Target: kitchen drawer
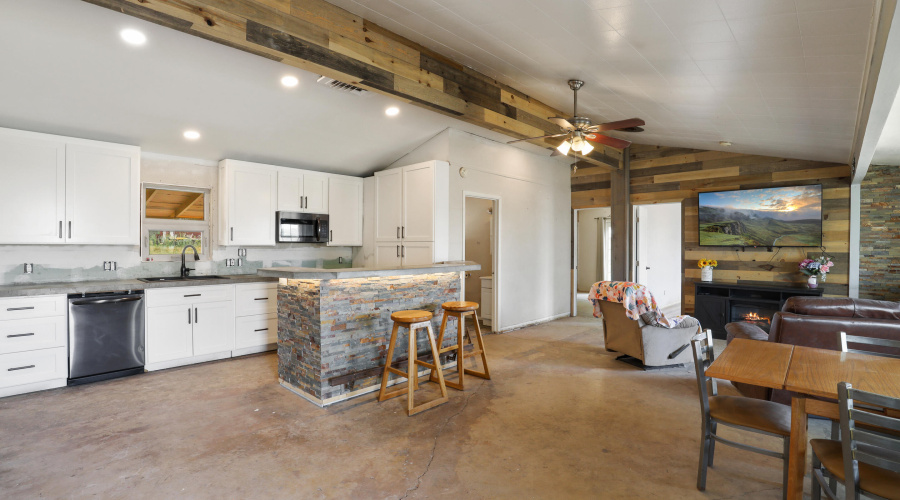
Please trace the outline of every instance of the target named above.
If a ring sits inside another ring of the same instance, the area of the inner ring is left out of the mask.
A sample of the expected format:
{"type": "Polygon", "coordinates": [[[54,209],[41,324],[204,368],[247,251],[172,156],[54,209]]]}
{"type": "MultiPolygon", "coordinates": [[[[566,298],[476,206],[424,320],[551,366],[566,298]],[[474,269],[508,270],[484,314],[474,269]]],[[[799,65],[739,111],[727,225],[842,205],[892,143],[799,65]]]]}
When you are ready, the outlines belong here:
{"type": "Polygon", "coordinates": [[[67,299],[66,295],[51,295],[49,296],[35,296],[8,298],[4,298],[0,299],[0,320],[20,319],[57,316],[66,316],[67,299]]]}
{"type": "Polygon", "coordinates": [[[56,379],[66,379],[68,374],[68,364],[67,351],[65,347],[54,348],[6,354],[0,355],[0,388],[10,387],[56,379]]]}
{"type": "Polygon", "coordinates": [[[277,314],[272,313],[264,315],[240,317],[236,318],[235,339],[235,349],[240,349],[277,343],[277,329],[278,323],[277,314]]]}
{"type": "Polygon", "coordinates": [[[152,289],[146,290],[145,294],[147,307],[158,307],[184,304],[184,305],[208,302],[234,301],[234,285],[213,285],[211,286],[194,286],[174,287],[162,289],[152,289]]]}
{"type": "Polygon", "coordinates": [[[46,318],[34,318],[0,321],[0,354],[58,347],[65,347],[67,343],[67,316],[57,316],[46,318]]]}
{"type": "Polygon", "coordinates": [[[236,316],[242,316],[277,313],[277,291],[278,283],[248,283],[236,285],[236,316]]]}

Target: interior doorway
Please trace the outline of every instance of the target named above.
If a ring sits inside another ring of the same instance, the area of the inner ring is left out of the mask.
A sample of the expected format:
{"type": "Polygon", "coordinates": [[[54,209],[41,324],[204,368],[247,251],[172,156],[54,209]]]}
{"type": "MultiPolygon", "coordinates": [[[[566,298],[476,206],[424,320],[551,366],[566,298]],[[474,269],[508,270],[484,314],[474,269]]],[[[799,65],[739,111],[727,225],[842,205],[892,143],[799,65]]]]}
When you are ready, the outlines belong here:
{"type": "Polygon", "coordinates": [[[683,267],[682,252],[682,214],[681,203],[663,203],[648,205],[634,205],[634,276],[635,282],[645,285],[651,292],[664,313],[680,314],[681,304],[683,267]]]}
{"type": "Polygon", "coordinates": [[[500,199],[484,195],[464,194],[464,259],[482,265],[480,270],[466,272],[464,286],[464,300],[480,304],[479,316],[483,331],[488,332],[496,330],[499,323],[499,297],[500,291],[498,275],[499,233],[499,219],[500,199]]]}
{"type": "Polygon", "coordinates": [[[611,281],[611,245],[612,241],[611,218],[611,209],[607,207],[592,208],[575,210],[574,218],[573,239],[575,268],[573,272],[573,295],[572,316],[581,315],[586,310],[587,294],[593,284],[599,281],[611,281]]]}

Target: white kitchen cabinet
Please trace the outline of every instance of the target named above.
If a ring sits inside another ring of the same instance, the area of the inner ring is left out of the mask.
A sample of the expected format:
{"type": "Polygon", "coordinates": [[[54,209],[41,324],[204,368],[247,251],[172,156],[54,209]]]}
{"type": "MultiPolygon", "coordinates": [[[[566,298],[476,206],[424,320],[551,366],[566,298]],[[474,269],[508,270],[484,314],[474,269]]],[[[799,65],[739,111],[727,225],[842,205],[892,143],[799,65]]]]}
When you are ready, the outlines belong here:
{"type": "Polygon", "coordinates": [[[399,245],[402,265],[421,265],[448,260],[449,251],[449,164],[441,161],[431,161],[375,173],[376,189],[376,262],[389,262],[389,243],[399,245]]]}
{"type": "Polygon", "coordinates": [[[279,211],[325,214],[329,213],[329,176],[325,174],[290,168],[278,167],[278,199],[277,206],[279,211]]]}
{"type": "Polygon", "coordinates": [[[140,221],[140,153],[136,148],[124,148],[108,146],[70,145],[66,145],[66,223],[65,230],[67,243],[84,244],[139,245],[140,221]]]}
{"type": "Polygon", "coordinates": [[[402,169],[392,169],[375,173],[376,192],[376,210],[375,225],[376,241],[398,241],[401,237],[401,231],[403,212],[403,202],[402,169]]]}
{"type": "Polygon", "coordinates": [[[277,348],[277,293],[278,283],[265,282],[263,283],[243,283],[235,285],[236,307],[236,315],[234,329],[234,343],[233,356],[261,352],[277,348]]]}
{"type": "Polygon", "coordinates": [[[490,326],[492,322],[493,302],[493,276],[480,277],[481,285],[481,310],[480,317],[482,321],[486,326],[490,326]]]}
{"type": "Polygon", "coordinates": [[[275,216],[278,198],[278,167],[234,160],[222,160],[219,164],[219,244],[227,246],[231,245],[246,246],[275,246],[275,216]]]}
{"type": "Polygon", "coordinates": [[[363,178],[343,176],[332,176],[328,181],[329,224],[330,232],[328,246],[362,246],[363,232],[363,178]]]}
{"type": "Polygon", "coordinates": [[[194,304],[193,341],[193,356],[199,356],[218,352],[231,351],[234,347],[234,302],[213,302],[211,303],[194,304]]]}
{"type": "Polygon", "coordinates": [[[394,267],[401,266],[402,264],[401,250],[400,249],[401,245],[399,241],[394,242],[376,242],[375,247],[376,245],[375,265],[378,267],[394,267]]]}
{"type": "Polygon", "coordinates": [[[139,243],[140,219],[140,151],[139,147],[113,144],[6,129],[0,129],[0,214],[0,244],[58,244],[62,243],[118,245],[135,245],[139,243]]]}
{"type": "Polygon", "coordinates": [[[64,387],[67,383],[68,369],[68,348],[66,295],[31,296],[0,299],[0,397],[60,387],[64,387]]]}
{"type": "Polygon", "coordinates": [[[214,285],[210,286],[189,286],[146,290],[146,337],[147,357],[145,367],[148,371],[230,357],[234,344],[234,321],[235,317],[234,296],[235,285],[214,285]]]}

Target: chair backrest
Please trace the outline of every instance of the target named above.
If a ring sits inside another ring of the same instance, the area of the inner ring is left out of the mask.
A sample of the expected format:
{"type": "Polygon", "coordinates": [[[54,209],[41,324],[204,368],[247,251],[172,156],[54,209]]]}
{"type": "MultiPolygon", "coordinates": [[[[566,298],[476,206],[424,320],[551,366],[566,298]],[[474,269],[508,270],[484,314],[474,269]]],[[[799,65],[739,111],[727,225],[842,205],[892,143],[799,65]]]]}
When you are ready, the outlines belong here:
{"type": "Polygon", "coordinates": [[[895,348],[900,349],[900,340],[894,340],[853,335],[849,335],[843,331],[838,334],[842,352],[854,352],[900,359],[900,355],[882,352],[860,349],[848,349],[848,343],[870,345],[895,348]]]}
{"type": "Polygon", "coordinates": [[[900,433],[900,417],[894,417],[881,413],[872,412],[872,408],[891,410],[900,413],[900,399],[853,389],[850,383],[840,382],[838,388],[843,458],[844,459],[846,498],[859,498],[859,462],[900,473],[900,437],[895,433],[900,433]],[[872,428],[882,429],[887,432],[880,432],[872,428]],[[865,425],[857,428],[857,423],[865,425]]]}
{"type": "Polygon", "coordinates": [[[691,338],[691,344],[698,387],[701,407],[704,418],[709,415],[709,396],[717,396],[717,386],[715,380],[706,376],[706,370],[712,363],[715,359],[712,332],[709,328],[691,338]]]}

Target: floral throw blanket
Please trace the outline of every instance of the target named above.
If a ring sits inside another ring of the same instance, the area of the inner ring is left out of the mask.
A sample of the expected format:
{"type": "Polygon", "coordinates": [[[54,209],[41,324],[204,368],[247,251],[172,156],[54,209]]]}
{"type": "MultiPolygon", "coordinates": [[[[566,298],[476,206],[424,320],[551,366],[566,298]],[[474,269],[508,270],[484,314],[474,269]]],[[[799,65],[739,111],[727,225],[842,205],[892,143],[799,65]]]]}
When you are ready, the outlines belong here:
{"type": "Polygon", "coordinates": [[[587,297],[593,303],[594,316],[598,318],[602,316],[599,304],[600,300],[621,303],[625,308],[626,315],[629,319],[636,320],[642,315],[646,323],[657,323],[660,327],[673,328],[690,316],[678,316],[671,318],[667,318],[658,307],[656,300],[645,286],[634,282],[606,281],[594,283],[587,297]],[[655,321],[646,321],[655,317],[655,321]]]}

